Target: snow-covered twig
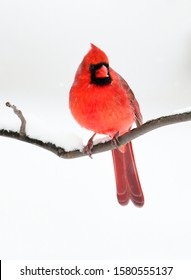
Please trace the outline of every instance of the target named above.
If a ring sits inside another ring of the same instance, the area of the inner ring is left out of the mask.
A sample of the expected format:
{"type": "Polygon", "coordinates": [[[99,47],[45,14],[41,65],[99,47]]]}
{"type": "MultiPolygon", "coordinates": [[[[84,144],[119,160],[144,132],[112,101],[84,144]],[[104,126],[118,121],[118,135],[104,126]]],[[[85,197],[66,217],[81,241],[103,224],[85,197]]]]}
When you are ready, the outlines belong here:
{"type": "MultiPolygon", "coordinates": [[[[3,136],[15,139],[32,144],[36,145],[53,153],[62,158],[69,159],[88,155],[83,153],[79,150],[69,151],[65,151],[64,148],[56,146],[55,144],[48,142],[46,143],[38,139],[30,138],[32,137],[27,136],[25,132],[25,128],[26,122],[23,116],[21,111],[17,109],[14,105],[8,106],[10,107],[12,107],[17,115],[21,120],[21,124],[20,133],[8,130],[2,129],[0,131],[0,136],[3,136]]],[[[118,138],[119,143],[118,146],[124,145],[132,140],[141,136],[149,132],[161,127],[178,123],[182,122],[191,121],[191,111],[186,112],[165,116],[145,122],[145,123],[138,127],[133,129],[127,133],[118,138]]],[[[111,140],[107,142],[98,144],[93,146],[91,153],[94,154],[103,152],[111,150],[115,148],[111,140]]]]}

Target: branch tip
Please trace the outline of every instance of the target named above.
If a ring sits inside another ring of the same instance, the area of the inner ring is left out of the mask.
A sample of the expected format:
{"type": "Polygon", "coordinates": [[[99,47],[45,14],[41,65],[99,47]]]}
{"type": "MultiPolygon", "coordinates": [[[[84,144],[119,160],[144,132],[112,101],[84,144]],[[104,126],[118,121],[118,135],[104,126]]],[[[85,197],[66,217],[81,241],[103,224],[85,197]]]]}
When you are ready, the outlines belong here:
{"type": "Polygon", "coordinates": [[[11,107],[11,106],[10,102],[6,102],[5,104],[7,107],[11,107]]]}
{"type": "Polygon", "coordinates": [[[6,102],[5,105],[8,107],[12,108],[14,112],[20,120],[21,122],[21,124],[19,132],[20,136],[26,136],[26,121],[23,115],[21,110],[20,109],[19,111],[15,105],[11,105],[11,103],[10,102],[6,102]]]}

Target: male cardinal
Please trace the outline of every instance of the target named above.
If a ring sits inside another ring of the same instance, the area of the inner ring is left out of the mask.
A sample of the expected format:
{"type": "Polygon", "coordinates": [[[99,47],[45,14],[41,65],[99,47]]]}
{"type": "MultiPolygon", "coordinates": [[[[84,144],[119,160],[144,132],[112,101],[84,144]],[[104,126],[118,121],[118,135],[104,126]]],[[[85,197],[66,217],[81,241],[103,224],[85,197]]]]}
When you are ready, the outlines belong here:
{"type": "MultiPolygon", "coordinates": [[[[116,72],[109,66],[109,62],[105,53],[95,45],[91,44],[91,48],[82,61],[77,70],[73,84],[70,90],[70,95],[69,102],[71,113],[78,123],[83,127],[94,132],[85,149],[87,153],[93,147],[93,138],[97,133],[109,135],[116,144],[117,140],[117,137],[129,131],[134,121],[138,127],[142,122],[142,117],[138,103],[132,91],[126,81],[116,72]]],[[[117,193],[118,202],[122,205],[126,205],[129,201],[130,198],[136,206],[142,207],[144,203],[144,198],[139,179],[133,153],[131,141],[125,145],[112,150],[112,154],[116,181],[117,193]]]]}

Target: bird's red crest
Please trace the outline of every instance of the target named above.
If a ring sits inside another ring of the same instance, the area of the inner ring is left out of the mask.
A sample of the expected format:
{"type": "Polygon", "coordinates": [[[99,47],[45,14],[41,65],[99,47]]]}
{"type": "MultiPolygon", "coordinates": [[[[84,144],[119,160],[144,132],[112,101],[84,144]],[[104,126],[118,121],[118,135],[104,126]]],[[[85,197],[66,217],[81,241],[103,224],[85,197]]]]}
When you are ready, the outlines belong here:
{"type": "Polygon", "coordinates": [[[93,44],[91,44],[91,48],[84,58],[82,62],[88,66],[91,64],[97,64],[101,62],[109,63],[107,55],[100,49],[93,44]]]}

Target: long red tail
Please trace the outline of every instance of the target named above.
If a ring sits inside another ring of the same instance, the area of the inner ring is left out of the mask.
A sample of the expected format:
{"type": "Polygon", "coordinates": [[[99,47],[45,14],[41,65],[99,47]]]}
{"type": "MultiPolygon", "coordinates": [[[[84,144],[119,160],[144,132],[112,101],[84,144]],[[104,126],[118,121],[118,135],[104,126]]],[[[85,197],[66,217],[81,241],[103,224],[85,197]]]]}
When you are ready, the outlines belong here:
{"type": "Polygon", "coordinates": [[[118,202],[122,205],[126,205],[128,202],[130,198],[135,205],[140,207],[144,205],[144,198],[136,166],[131,142],[128,142],[125,147],[124,152],[120,152],[122,151],[116,149],[112,150],[112,154],[114,166],[115,176],[116,180],[117,194],[118,202]]]}

